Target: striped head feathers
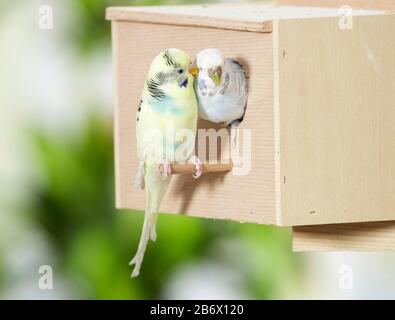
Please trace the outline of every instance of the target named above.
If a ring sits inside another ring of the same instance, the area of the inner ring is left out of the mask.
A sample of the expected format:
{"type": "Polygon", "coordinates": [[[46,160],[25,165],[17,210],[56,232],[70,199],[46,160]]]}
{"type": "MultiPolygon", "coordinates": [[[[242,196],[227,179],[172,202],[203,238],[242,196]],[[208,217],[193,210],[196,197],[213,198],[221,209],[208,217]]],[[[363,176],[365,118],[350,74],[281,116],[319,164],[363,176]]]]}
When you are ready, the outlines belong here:
{"type": "Polygon", "coordinates": [[[147,90],[152,99],[162,100],[171,95],[176,91],[180,89],[184,89],[193,84],[193,77],[189,74],[190,58],[184,51],[174,48],[165,50],[155,57],[151,65],[146,81],[147,90]]]}

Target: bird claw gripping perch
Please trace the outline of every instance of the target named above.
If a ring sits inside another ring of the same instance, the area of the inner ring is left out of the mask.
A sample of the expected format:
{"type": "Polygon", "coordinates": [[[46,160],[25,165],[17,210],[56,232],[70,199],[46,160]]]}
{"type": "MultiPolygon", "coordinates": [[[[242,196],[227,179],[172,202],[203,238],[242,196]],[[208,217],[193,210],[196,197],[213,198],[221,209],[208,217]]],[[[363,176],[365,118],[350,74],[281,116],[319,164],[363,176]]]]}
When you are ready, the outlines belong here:
{"type": "Polygon", "coordinates": [[[158,171],[160,175],[163,180],[169,177],[171,173],[171,167],[170,163],[167,159],[163,159],[159,164],[158,167],[158,171]]]}
{"type": "Polygon", "coordinates": [[[196,170],[193,176],[195,179],[199,178],[202,174],[203,169],[202,167],[202,163],[200,159],[195,155],[194,155],[190,158],[190,162],[195,165],[195,170],[196,170]]]}

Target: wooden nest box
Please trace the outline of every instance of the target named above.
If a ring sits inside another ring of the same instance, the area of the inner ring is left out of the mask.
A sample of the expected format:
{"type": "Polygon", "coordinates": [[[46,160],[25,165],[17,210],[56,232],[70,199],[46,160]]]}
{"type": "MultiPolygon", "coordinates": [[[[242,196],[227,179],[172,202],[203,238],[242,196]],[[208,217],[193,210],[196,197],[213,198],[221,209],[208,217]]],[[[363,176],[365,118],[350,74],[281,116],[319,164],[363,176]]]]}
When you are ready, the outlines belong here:
{"type": "MultiPolygon", "coordinates": [[[[182,49],[193,57],[200,50],[210,47],[218,48],[228,57],[235,58],[246,67],[249,84],[249,95],[246,115],[240,127],[241,142],[246,128],[251,132],[251,166],[248,174],[243,175],[221,172],[206,174],[196,181],[189,175],[174,175],[160,211],[203,217],[294,227],[294,250],[361,249],[395,249],[395,210],[395,15],[381,10],[354,10],[352,16],[340,16],[338,7],[330,9],[309,7],[251,5],[200,6],[138,7],[107,8],[107,19],[112,21],[112,30],[115,90],[115,132],[116,204],[118,208],[144,209],[144,192],[135,188],[132,182],[137,166],[135,139],[135,114],[149,66],[154,56],[164,49],[174,47],[182,49]]],[[[220,129],[220,126],[201,121],[198,127],[220,129]]]]}

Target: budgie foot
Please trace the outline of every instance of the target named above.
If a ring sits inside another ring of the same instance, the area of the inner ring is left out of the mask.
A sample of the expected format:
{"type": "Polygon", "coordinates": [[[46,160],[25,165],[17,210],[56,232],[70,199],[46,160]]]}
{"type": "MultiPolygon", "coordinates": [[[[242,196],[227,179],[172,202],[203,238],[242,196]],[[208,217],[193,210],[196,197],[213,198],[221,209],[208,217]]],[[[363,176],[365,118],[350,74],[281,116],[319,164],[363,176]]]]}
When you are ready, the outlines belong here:
{"type": "Polygon", "coordinates": [[[163,179],[165,179],[169,177],[171,173],[171,167],[170,163],[167,159],[163,159],[159,164],[158,167],[158,171],[160,175],[163,179]]]}
{"type": "Polygon", "coordinates": [[[195,170],[196,170],[193,176],[195,179],[199,178],[202,174],[203,169],[202,168],[202,163],[200,159],[195,155],[193,155],[189,160],[191,163],[195,165],[195,170]]]}

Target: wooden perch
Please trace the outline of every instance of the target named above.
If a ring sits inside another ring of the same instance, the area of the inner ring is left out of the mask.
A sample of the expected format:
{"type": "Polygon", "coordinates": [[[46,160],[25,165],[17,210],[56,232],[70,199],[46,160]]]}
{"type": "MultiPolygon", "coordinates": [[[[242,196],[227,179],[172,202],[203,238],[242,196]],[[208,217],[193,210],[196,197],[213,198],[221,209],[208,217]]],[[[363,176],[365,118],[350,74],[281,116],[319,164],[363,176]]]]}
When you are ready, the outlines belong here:
{"type": "MultiPolygon", "coordinates": [[[[233,166],[234,165],[230,162],[231,163],[221,164],[203,164],[202,167],[203,175],[204,173],[223,172],[228,172],[232,170],[233,166]]],[[[196,169],[194,164],[171,164],[171,174],[191,174],[195,173],[196,169]]],[[[160,165],[160,170],[163,170],[162,165],[160,165]]]]}

